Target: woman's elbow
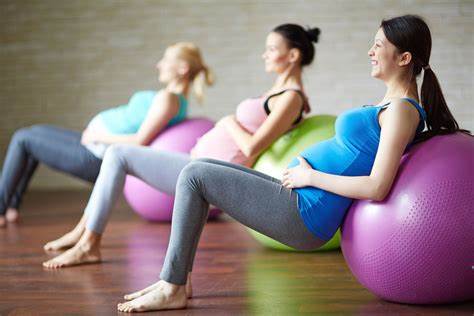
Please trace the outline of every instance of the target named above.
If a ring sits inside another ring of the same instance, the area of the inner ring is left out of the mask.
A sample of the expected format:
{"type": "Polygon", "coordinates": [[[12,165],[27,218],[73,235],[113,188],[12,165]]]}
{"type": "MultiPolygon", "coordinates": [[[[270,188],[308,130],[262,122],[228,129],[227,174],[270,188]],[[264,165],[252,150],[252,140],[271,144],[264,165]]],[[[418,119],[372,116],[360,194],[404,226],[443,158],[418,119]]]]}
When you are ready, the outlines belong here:
{"type": "Polygon", "coordinates": [[[371,200],[379,202],[384,200],[388,194],[391,188],[383,185],[376,185],[372,191],[370,195],[371,195],[370,198],[371,200]]]}
{"type": "Polygon", "coordinates": [[[136,136],[132,138],[130,143],[133,145],[143,146],[147,146],[150,142],[149,138],[147,137],[141,137],[138,135],[136,135],[136,136]]]}
{"type": "Polygon", "coordinates": [[[257,150],[255,146],[251,145],[248,145],[243,148],[242,147],[242,152],[247,158],[255,156],[257,154],[257,150]]]}

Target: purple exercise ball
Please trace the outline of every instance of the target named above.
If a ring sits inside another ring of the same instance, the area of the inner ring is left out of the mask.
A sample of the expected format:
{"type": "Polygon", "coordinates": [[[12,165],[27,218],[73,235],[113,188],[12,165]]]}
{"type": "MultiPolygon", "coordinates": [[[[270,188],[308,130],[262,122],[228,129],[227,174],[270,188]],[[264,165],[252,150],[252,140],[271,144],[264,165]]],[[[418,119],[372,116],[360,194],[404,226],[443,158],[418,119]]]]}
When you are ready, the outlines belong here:
{"type": "MultiPolygon", "coordinates": [[[[124,195],[128,203],[134,211],[147,220],[152,221],[171,221],[174,202],[174,197],[161,192],[145,183],[141,180],[132,176],[127,176],[124,188],[124,195]]],[[[156,150],[189,153],[196,143],[198,139],[213,127],[214,123],[207,119],[199,118],[189,119],[168,128],[161,132],[158,136],[149,146],[156,150]]],[[[221,211],[214,209],[209,213],[209,218],[216,217],[221,211]]]]}
{"type": "Polygon", "coordinates": [[[361,284],[377,296],[388,301],[413,304],[437,304],[458,302],[474,299],[474,137],[460,133],[437,136],[414,146],[404,155],[391,191],[384,201],[378,202],[363,200],[354,202],[345,219],[342,229],[342,240],[341,247],[345,258],[352,272],[361,284]]]}

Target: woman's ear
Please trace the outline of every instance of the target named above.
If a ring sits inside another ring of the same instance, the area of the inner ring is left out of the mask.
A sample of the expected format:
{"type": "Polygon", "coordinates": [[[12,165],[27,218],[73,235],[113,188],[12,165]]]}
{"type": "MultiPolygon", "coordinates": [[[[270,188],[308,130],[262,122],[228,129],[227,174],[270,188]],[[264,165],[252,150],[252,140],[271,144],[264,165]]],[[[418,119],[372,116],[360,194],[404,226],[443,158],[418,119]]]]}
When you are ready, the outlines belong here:
{"type": "Polygon", "coordinates": [[[399,66],[404,66],[409,65],[412,60],[412,54],[409,52],[405,52],[401,54],[399,60],[399,66]]]}
{"type": "Polygon", "coordinates": [[[185,62],[180,62],[177,70],[179,75],[183,77],[184,76],[188,75],[190,71],[190,66],[185,62]]]}
{"type": "Polygon", "coordinates": [[[295,63],[299,61],[301,57],[301,53],[299,49],[295,48],[291,48],[289,52],[289,60],[291,63],[295,63]]]}

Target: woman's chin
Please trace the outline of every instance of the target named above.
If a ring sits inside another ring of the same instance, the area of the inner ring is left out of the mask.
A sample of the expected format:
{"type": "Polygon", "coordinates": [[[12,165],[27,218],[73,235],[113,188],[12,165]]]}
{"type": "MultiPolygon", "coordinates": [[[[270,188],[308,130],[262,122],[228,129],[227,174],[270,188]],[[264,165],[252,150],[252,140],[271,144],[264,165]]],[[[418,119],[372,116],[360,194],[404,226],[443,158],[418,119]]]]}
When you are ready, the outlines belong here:
{"type": "Polygon", "coordinates": [[[374,70],[372,70],[371,73],[371,75],[373,78],[380,79],[380,73],[378,71],[374,70]]]}

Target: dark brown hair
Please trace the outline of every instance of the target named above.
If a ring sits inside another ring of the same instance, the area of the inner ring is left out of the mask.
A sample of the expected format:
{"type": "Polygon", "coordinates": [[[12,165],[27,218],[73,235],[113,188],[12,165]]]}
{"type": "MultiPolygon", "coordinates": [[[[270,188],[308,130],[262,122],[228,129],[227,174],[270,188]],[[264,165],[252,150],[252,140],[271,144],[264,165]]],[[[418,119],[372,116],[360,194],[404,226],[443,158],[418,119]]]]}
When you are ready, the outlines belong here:
{"type": "Polygon", "coordinates": [[[300,50],[302,56],[301,59],[301,66],[305,66],[311,64],[314,58],[315,53],[315,49],[313,43],[317,43],[319,38],[320,30],[319,28],[309,28],[305,29],[301,26],[297,24],[283,24],[274,28],[272,31],[279,34],[283,36],[287,42],[288,46],[291,48],[296,48],[300,50]]]}
{"type": "Polygon", "coordinates": [[[435,135],[442,134],[449,134],[459,131],[470,134],[467,130],[460,129],[458,124],[448,107],[443,94],[438,80],[435,74],[429,65],[432,43],[429,27],[421,17],[414,15],[405,15],[382,21],[380,26],[384,32],[385,36],[392,44],[396,46],[399,52],[410,52],[412,56],[412,61],[413,65],[412,69],[414,78],[424,69],[423,81],[421,87],[421,103],[427,115],[426,125],[428,129],[417,137],[416,142],[425,140],[435,135]]]}

